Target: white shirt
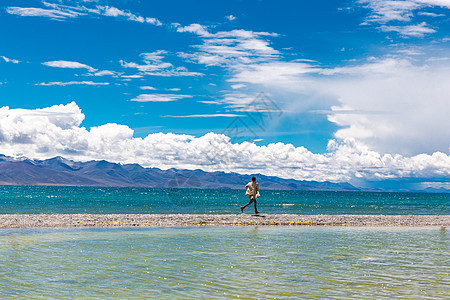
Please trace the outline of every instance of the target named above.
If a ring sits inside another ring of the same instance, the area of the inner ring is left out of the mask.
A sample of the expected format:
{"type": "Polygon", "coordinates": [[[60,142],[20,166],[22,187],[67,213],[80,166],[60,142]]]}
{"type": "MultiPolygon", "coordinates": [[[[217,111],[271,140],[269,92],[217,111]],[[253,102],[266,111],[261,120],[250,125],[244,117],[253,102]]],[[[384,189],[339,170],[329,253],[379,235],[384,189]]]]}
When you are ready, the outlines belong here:
{"type": "Polygon", "coordinates": [[[252,196],[256,198],[257,198],[260,196],[259,191],[259,184],[255,181],[256,182],[251,181],[245,186],[246,190],[246,195],[251,197],[252,196]]]}

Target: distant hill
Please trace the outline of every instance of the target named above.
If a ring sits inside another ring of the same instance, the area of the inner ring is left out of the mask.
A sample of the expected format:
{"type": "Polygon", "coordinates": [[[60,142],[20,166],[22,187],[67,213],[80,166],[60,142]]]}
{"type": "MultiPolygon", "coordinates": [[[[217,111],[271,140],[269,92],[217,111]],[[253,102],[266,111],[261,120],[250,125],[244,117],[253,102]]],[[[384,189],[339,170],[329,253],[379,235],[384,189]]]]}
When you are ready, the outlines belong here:
{"type": "MultiPolygon", "coordinates": [[[[0,155],[0,185],[50,185],[73,186],[104,186],[127,187],[186,188],[241,189],[250,181],[250,175],[244,175],[235,173],[215,172],[207,172],[200,170],[187,170],[173,169],[163,170],[156,168],[145,168],[137,164],[121,164],[113,163],[103,160],[99,161],[77,162],[58,157],[45,160],[34,160],[26,158],[18,159],[0,155]]],[[[337,191],[354,191],[361,190],[347,183],[340,183],[308,181],[302,181],[255,174],[261,186],[269,190],[308,190],[337,191]]]]}

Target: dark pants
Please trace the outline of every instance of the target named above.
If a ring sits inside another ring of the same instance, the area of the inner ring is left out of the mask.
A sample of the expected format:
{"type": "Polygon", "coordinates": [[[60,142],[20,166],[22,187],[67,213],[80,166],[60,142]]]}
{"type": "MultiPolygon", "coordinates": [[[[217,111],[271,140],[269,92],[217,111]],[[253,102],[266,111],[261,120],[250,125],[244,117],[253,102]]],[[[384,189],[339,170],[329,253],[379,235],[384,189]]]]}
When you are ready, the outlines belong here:
{"type": "Polygon", "coordinates": [[[252,204],[250,203],[254,203],[255,213],[257,212],[257,203],[256,198],[251,198],[248,204],[247,204],[243,207],[245,208],[250,205],[252,204]]]}

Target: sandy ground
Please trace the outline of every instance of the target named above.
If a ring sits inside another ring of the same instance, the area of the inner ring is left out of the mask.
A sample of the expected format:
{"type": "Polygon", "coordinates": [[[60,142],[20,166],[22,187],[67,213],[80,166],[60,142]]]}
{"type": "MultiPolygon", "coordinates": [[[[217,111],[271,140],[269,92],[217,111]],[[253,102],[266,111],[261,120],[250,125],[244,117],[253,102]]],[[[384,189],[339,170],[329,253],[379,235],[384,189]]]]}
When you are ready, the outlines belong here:
{"type": "Polygon", "coordinates": [[[58,228],[77,227],[142,227],[146,226],[157,227],[200,226],[435,226],[448,227],[450,223],[450,215],[322,215],[262,214],[257,216],[248,214],[213,215],[209,214],[36,214],[32,215],[4,214],[0,216],[0,228],[25,228],[48,227],[58,228]]]}

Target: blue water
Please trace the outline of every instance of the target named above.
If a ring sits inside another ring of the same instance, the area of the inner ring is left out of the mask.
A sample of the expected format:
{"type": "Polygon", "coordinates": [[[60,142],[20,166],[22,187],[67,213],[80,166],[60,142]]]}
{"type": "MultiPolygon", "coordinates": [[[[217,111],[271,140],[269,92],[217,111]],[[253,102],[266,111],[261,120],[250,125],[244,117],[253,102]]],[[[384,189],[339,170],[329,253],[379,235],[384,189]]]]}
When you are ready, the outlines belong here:
{"type": "MultiPolygon", "coordinates": [[[[181,228],[31,229],[0,229],[0,298],[31,299],[237,299],[448,299],[450,278],[449,232],[438,227],[417,228],[413,227],[349,227],[260,227],[189,227],[181,228]]],[[[240,213],[239,206],[247,202],[243,191],[233,190],[67,187],[23,186],[0,186],[0,214],[81,213],[240,213]]],[[[325,214],[449,214],[450,194],[337,192],[262,191],[257,203],[262,213],[325,214]]]]}
{"type": "MultiPolygon", "coordinates": [[[[0,186],[0,214],[13,214],[66,213],[70,214],[79,213],[91,213],[95,214],[106,213],[209,213],[218,214],[239,213],[239,206],[248,202],[243,190],[178,189],[85,187],[14,186],[0,186]]],[[[346,192],[294,191],[269,191],[261,190],[261,196],[258,200],[258,208],[262,213],[273,214],[285,213],[292,214],[415,214],[419,215],[430,214],[450,214],[450,194],[404,193],[346,192]]]]}
{"type": "Polygon", "coordinates": [[[265,227],[261,228],[241,227],[233,228],[193,227],[187,228],[113,229],[0,229],[0,298],[29,299],[256,299],[449,299],[450,267],[449,232],[438,227],[418,228],[396,227],[349,228],[343,227],[265,227]]]}

